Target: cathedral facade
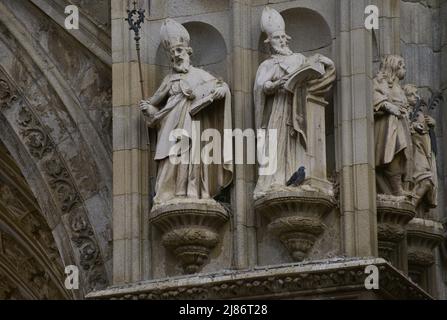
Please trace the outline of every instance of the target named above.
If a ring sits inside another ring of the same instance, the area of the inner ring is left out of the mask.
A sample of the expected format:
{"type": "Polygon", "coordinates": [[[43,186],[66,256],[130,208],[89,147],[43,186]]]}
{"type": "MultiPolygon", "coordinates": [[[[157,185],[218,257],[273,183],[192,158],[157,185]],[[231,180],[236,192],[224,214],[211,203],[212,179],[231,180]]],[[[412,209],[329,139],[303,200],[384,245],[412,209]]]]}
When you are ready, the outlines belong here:
{"type": "Polygon", "coordinates": [[[0,0],[0,300],[86,299],[447,299],[447,40],[447,0],[236,0],[110,0],[91,1],[73,0],[0,0]],[[67,6],[77,8],[78,27],[67,29],[67,6]]]}

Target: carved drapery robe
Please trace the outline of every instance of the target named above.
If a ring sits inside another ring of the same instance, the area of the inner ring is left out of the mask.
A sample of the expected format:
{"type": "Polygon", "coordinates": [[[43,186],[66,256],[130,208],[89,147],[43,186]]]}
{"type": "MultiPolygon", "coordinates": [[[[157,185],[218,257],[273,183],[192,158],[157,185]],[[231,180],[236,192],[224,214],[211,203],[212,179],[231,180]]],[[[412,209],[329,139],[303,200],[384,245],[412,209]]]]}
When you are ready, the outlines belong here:
{"type": "MultiPolygon", "coordinates": [[[[374,80],[374,88],[373,97],[375,128],[375,163],[377,167],[389,165],[399,153],[403,152],[404,158],[403,163],[400,164],[400,172],[403,176],[404,181],[410,183],[412,179],[412,168],[411,164],[412,154],[412,146],[410,132],[410,126],[408,104],[404,91],[399,84],[394,83],[391,87],[385,79],[378,79],[377,76],[374,80]],[[384,110],[384,102],[388,102],[400,108],[403,112],[402,119],[384,110]]],[[[377,179],[379,188],[379,192],[386,192],[389,187],[388,184],[379,173],[377,179]]],[[[388,174],[395,174],[394,172],[388,174]]]]}
{"type": "MultiPolygon", "coordinates": [[[[433,188],[425,195],[426,203],[429,207],[433,208],[437,206],[437,176],[436,157],[432,148],[432,144],[429,132],[430,128],[426,120],[423,112],[419,111],[411,125],[411,130],[413,146],[413,181],[416,186],[426,179],[431,183],[433,188]]],[[[435,120],[428,116],[433,124],[435,120]]]]}
{"type": "Polygon", "coordinates": [[[222,157],[219,164],[204,164],[200,158],[200,152],[206,143],[200,141],[200,134],[207,129],[217,129],[222,137],[224,137],[224,129],[232,129],[231,114],[231,96],[228,86],[217,79],[202,69],[191,67],[187,73],[174,73],[167,76],[155,94],[148,102],[160,109],[157,115],[161,118],[158,124],[158,135],[155,156],[158,166],[154,200],[155,204],[163,203],[175,198],[209,199],[217,195],[220,191],[231,183],[233,170],[231,144],[222,139],[223,150],[221,151],[222,157]],[[190,115],[191,107],[197,100],[210,94],[216,87],[224,87],[227,95],[221,100],[213,102],[193,117],[190,115]],[[200,130],[194,148],[198,148],[198,153],[194,153],[192,149],[193,128],[192,121],[200,121],[200,130]],[[170,158],[170,154],[177,149],[176,153],[189,163],[173,164],[170,158]],[[176,140],[170,142],[170,134],[177,129],[183,129],[186,134],[176,140]],[[187,144],[185,149],[172,148],[179,145],[180,140],[187,144]]]}
{"type": "Polygon", "coordinates": [[[326,68],[326,73],[321,79],[309,81],[306,87],[297,87],[293,93],[281,88],[270,96],[264,87],[268,81],[274,82],[293,73],[308,61],[304,55],[297,53],[289,55],[274,55],[260,65],[256,77],[254,89],[255,116],[256,128],[266,130],[266,141],[263,147],[262,154],[268,157],[276,156],[277,170],[271,175],[260,175],[255,190],[255,194],[261,194],[276,187],[283,187],[295,171],[301,166],[306,166],[307,130],[305,103],[306,96],[311,94],[319,96],[323,95],[330,89],[335,78],[335,68],[333,64],[326,68]],[[277,130],[277,150],[269,151],[269,130],[277,130]]]}

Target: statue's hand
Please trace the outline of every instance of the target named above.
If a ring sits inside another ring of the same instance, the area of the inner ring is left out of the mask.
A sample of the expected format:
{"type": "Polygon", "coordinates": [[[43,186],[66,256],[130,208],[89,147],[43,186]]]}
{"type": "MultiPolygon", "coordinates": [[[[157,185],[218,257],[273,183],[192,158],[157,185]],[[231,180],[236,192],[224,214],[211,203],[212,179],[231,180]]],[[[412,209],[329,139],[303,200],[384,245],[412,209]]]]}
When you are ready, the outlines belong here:
{"type": "Polygon", "coordinates": [[[150,105],[148,101],[144,100],[142,100],[139,105],[140,109],[143,114],[143,115],[148,116],[149,116],[149,110],[151,105],[150,105]]]}
{"type": "Polygon", "coordinates": [[[153,126],[157,124],[159,120],[159,117],[157,117],[157,114],[159,110],[148,102],[149,101],[144,101],[144,100],[140,102],[140,109],[143,114],[147,120],[148,126],[152,127],[153,126]]]}
{"type": "Polygon", "coordinates": [[[223,99],[226,95],[227,90],[226,89],[224,86],[220,86],[215,89],[214,90],[212,94],[213,98],[213,100],[218,100],[223,99]]]}
{"type": "Polygon", "coordinates": [[[389,113],[399,118],[399,119],[402,118],[402,114],[400,108],[396,106],[395,105],[390,103],[386,103],[385,108],[389,113]]]}
{"type": "Polygon", "coordinates": [[[264,86],[266,93],[271,94],[275,93],[276,92],[280,89],[284,87],[284,86],[288,79],[282,78],[278,80],[273,82],[271,81],[267,81],[264,86]]]}
{"type": "Polygon", "coordinates": [[[297,131],[292,127],[294,126],[290,126],[289,129],[289,135],[292,137],[296,137],[297,135],[297,131]]]}
{"type": "Polygon", "coordinates": [[[424,116],[426,122],[429,127],[435,127],[436,125],[436,121],[431,117],[427,115],[424,116]]]}
{"type": "Polygon", "coordinates": [[[151,128],[155,128],[158,124],[160,120],[160,117],[156,114],[149,116],[147,119],[147,125],[151,128]]]}
{"type": "Polygon", "coordinates": [[[415,123],[413,126],[416,131],[421,134],[423,134],[425,130],[425,129],[422,123],[415,123]]]}
{"type": "Polygon", "coordinates": [[[410,112],[409,114],[409,109],[405,107],[400,107],[399,109],[402,116],[405,117],[409,116],[410,112]]]}
{"type": "Polygon", "coordinates": [[[335,65],[333,61],[327,57],[326,57],[322,55],[318,55],[318,61],[321,63],[326,67],[334,67],[335,65]]]}

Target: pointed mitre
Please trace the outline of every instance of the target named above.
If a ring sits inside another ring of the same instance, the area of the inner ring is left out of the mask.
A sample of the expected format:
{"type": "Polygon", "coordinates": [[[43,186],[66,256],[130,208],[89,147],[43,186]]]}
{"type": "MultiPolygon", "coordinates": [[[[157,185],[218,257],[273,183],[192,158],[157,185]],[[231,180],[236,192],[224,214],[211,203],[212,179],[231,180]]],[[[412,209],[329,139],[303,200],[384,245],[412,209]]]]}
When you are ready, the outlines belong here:
{"type": "Polygon", "coordinates": [[[279,31],[281,31],[285,32],[285,23],[283,18],[278,11],[267,6],[266,6],[263,11],[261,21],[261,27],[262,31],[266,33],[270,37],[275,33],[279,31]]]}
{"type": "Polygon", "coordinates": [[[184,26],[171,19],[166,19],[163,24],[161,28],[160,35],[161,41],[163,45],[166,50],[179,46],[189,47],[190,43],[190,36],[188,32],[184,26]]]}

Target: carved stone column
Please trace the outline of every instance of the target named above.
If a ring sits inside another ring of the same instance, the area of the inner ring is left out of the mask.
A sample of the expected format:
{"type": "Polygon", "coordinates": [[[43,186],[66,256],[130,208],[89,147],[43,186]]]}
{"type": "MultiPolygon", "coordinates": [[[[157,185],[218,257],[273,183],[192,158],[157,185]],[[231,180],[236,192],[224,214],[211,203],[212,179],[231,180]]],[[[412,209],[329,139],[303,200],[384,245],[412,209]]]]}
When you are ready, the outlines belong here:
{"type": "Polygon", "coordinates": [[[413,203],[403,197],[396,197],[388,195],[377,195],[377,211],[378,233],[378,238],[379,256],[387,260],[395,266],[404,271],[407,269],[406,262],[406,254],[405,246],[401,245],[406,233],[405,227],[415,215],[415,209],[413,203]]]}
{"type": "Polygon", "coordinates": [[[415,218],[407,226],[408,265],[410,278],[424,289],[431,292],[430,288],[433,286],[430,275],[430,267],[434,264],[435,260],[434,249],[440,245],[444,239],[443,232],[443,227],[441,223],[431,220],[415,218]]]}
{"type": "Polygon", "coordinates": [[[167,204],[154,207],[151,213],[152,217],[149,221],[161,230],[162,234],[162,242],[164,246],[174,254],[179,261],[185,274],[190,274],[200,272],[204,264],[208,261],[211,250],[214,249],[219,242],[219,229],[229,218],[228,214],[222,206],[213,200],[197,200],[193,202],[186,200],[180,200],[175,203],[167,204]]]}

